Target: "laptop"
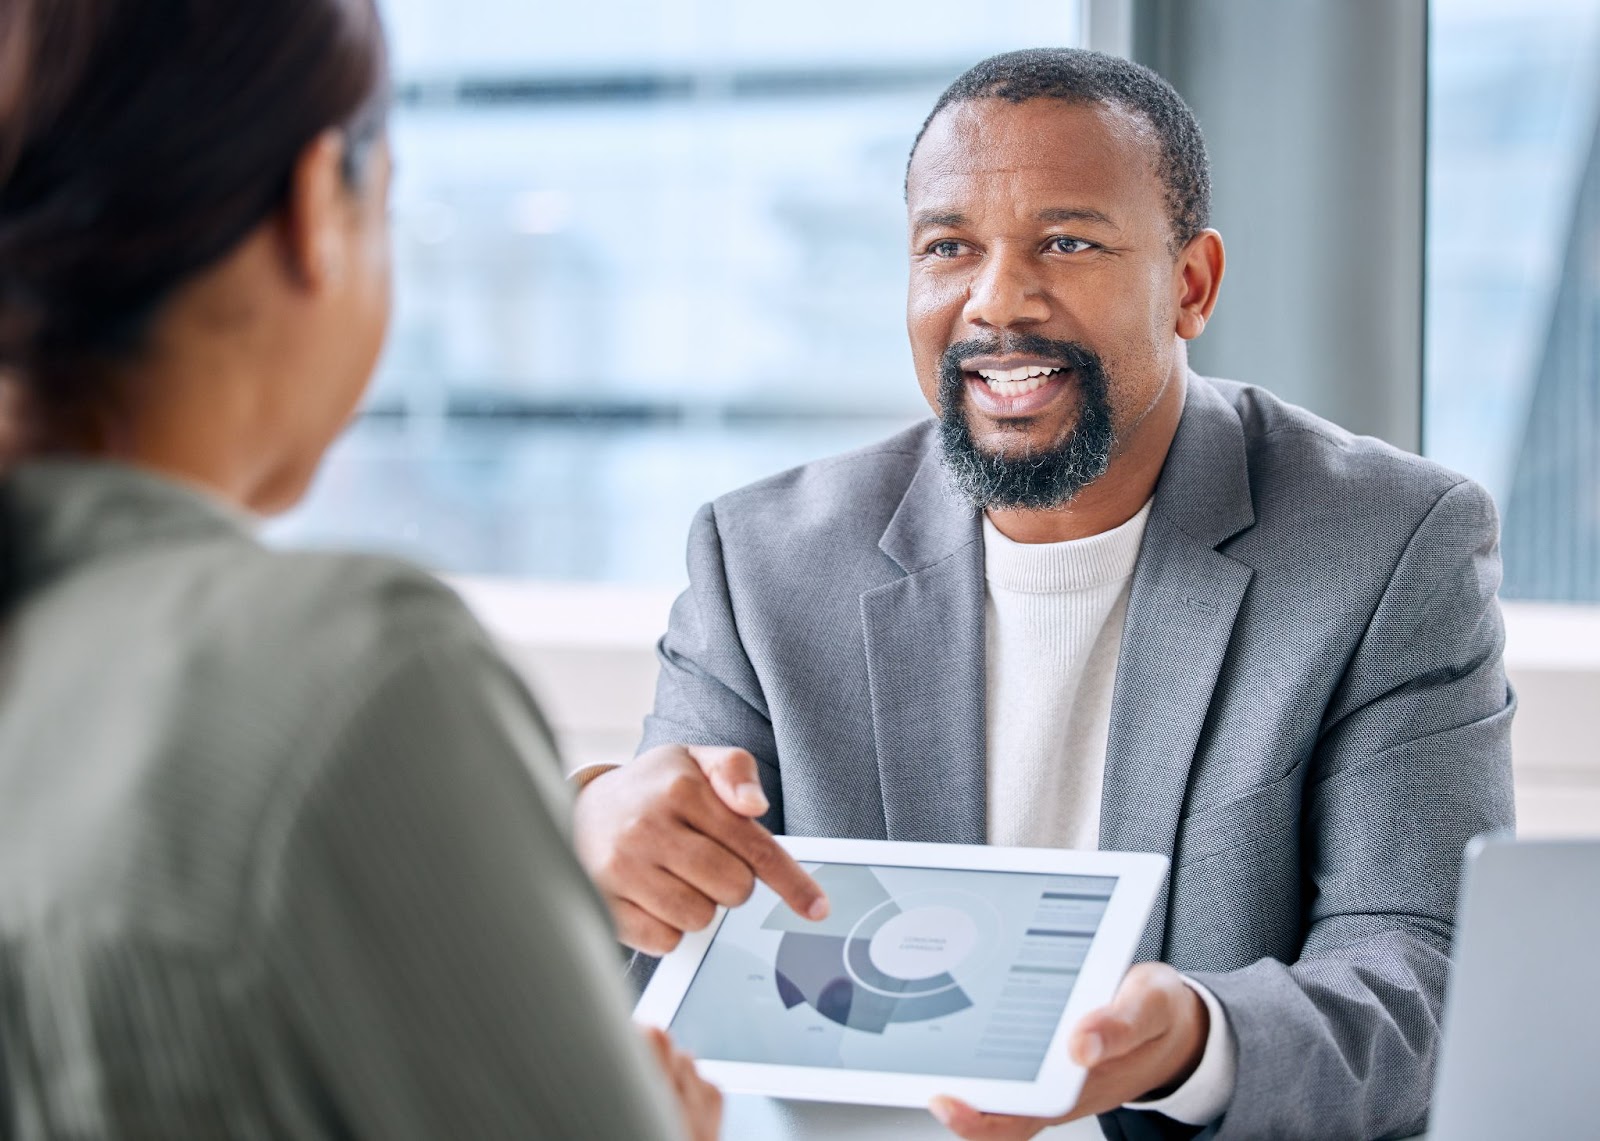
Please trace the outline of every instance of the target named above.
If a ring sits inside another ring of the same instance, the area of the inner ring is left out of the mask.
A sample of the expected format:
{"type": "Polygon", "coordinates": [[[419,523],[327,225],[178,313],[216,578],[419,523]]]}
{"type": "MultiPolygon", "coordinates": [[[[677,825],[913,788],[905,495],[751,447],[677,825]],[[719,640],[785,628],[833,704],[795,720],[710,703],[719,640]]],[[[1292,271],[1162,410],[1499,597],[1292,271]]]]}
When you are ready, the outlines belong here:
{"type": "Polygon", "coordinates": [[[1467,851],[1451,981],[1446,1002],[1440,1065],[1427,1141],[1507,1141],[1511,1139],[1600,1137],[1600,840],[1522,841],[1498,834],[1476,839],[1467,851]]]}

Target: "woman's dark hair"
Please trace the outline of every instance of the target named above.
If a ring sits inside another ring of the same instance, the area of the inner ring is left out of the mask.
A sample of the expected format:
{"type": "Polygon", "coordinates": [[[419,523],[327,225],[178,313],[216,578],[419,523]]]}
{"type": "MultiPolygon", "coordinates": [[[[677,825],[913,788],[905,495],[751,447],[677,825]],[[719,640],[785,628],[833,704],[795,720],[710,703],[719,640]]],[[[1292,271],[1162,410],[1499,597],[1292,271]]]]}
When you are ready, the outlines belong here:
{"type": "Polygon", "coordinates": [[[47,408],[91,399],[102,366],[136,352],[155,314],[177,287],[230,251],[283,200],[296,159],[306,145],[328,127],[346,131],[346,174],[354,179],[363,154],[381,133],[388,99],[386,52],[374,0],[0,0],[0,375],[20,383],[26,402],[47,408]]]}

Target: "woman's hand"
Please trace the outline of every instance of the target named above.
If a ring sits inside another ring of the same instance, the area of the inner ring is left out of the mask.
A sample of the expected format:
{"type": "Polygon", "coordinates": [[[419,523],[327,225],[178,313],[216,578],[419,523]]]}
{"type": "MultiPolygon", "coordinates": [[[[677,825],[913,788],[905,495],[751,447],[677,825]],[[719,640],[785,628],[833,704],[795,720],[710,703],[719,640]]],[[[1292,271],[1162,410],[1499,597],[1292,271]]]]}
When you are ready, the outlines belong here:
{"type": "Polygon", "coordinates": [[[699,1077],[692,1058],[688,1054],[676,1049],[665,1031],[649,1026],[643,1032],[677,1099],[688,1136],[692,1141],[716,1141],[720,1131],[722,1112],[722,1096],[719,1090],[699,1077]]]}

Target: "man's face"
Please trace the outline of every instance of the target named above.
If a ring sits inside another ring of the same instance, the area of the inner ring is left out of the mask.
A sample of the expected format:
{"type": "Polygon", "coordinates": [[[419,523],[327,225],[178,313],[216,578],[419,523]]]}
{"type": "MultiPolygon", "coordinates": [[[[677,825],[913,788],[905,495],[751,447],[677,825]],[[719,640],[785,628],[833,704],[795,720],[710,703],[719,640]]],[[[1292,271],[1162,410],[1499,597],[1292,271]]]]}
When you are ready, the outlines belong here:
{"type": "Polygon", "coordinates": [[[952,105],[930,123],[907,172],[911,272],[907,323],[920,387],[942,422],[946,457],[959,483],[981,506],[1027,508],[1057,507],[1105,472],[1112,458],[1135,438],[1145,416],[1173,380],[1178,353],[1173,329],[1180,288],[1165,188],[1157,172],[1158,143],[1142,118],[1115,107],[1040,98],[1017,104],[986,98],[952,105]]]}

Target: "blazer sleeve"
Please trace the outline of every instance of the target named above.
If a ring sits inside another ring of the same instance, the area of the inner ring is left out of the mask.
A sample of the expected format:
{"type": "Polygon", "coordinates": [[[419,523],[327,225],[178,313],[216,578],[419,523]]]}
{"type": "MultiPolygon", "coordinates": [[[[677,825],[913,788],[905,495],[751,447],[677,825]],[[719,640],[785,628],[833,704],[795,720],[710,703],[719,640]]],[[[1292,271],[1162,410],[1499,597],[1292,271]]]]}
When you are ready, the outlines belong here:
{"type": "Polygon", "coordinates": [[[669,1141],[680,1137],[679,1110],[629,1020],[618,953],[601,903],[571,852],[566,793],[546,731],[525,689],[477,630],[419,634],[330,736],[327,761],[286,811],[277,869],[263,880],[271,981],[277,1004],[348,1136],[384,1139],[582,1137],[669,1141]]]}
{"type": "MultiPolygon", "coordinates": [[[[1311,895],[1302,955],[1291,965],[1268,959],[1229,973],[1193,973],[1222,1003],[1239,1044],[1237,1082],[1227,1113],[1206,1133],[1219,1139],[1341,1137],[1406,1137],[1426,1127],[1464,848],[1473,835],[1514,823],[1509,730],[1515,702],[1502,670],[1503,627],[1495,595],[1501,579],[1495,507],[1481,487],[1463,480],[1440,496],[1408,541],[1324,719],[1308,779],[1301,857],[1311,895]]],[[[1151,1125],[1128,1123],[1130,1139],[1151,1125]]]]}
{"type": "Polygon", "coordinates": [[[665,744],[730,746],[746,749],[756,758],[764,790],[773,809],[761,821],[774,833],[782,829],[782,805],[776,740],[766,700],[740,634],[713,505],[702,506],[691,526],[687,556],[689,586],[672,607],[668,630],[657,646],[659,673],[653,711],[645,720],[640,752],[665,744]]]}

